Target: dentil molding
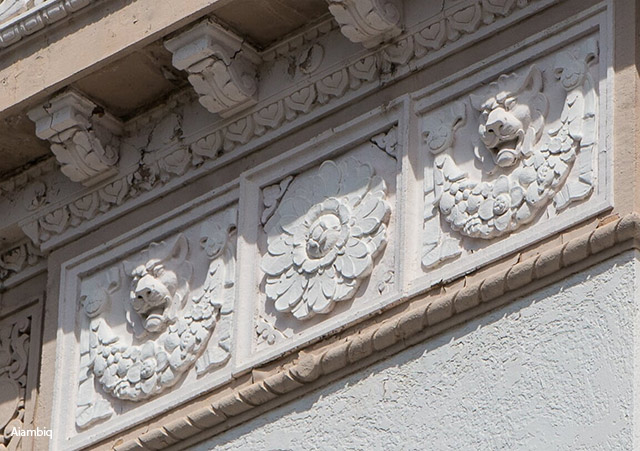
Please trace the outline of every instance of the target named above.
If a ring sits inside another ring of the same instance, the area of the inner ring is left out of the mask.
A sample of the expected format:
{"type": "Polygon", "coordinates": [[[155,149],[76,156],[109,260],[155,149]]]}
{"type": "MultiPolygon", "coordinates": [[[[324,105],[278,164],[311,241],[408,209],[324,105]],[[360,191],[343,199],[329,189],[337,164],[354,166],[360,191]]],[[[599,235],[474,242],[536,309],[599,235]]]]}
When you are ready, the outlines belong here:
{"type": "Polygon", "coordinates": [[[71,181],[83,183],[86,187],[93,185],[116,173],[116,164],[119,158],[119,137],[122,126],[118,120],[86,98],[75,92],[69,91],[51,99],[46,103],[28,112],[28,116],[36,125],[36,134],[39,138],[47,140],[51,143],[51,149],[61,166],[61,170],[71,181]]]}
{"type": "Polygon", "coordinates": [[[244,43],[243,39],[218,25],[207,20],[193,28],[165,42],[165,46],[173,55],[172,63],[178,70],[186,70],[189,74],[188,79],[198,94],[200,102],[208,111],[227,117],[256,103],[258,90],[257,67],[261,60],[257,52],[244,43]]]}

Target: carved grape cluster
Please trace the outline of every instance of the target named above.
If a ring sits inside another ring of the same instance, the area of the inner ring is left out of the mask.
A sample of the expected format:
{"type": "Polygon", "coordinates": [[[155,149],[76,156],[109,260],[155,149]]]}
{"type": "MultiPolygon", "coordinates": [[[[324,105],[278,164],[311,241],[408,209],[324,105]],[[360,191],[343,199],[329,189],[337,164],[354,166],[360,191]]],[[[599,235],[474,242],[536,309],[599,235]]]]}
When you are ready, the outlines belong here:
{"type": "Polygon", "coordinates": [[[453,229],[471,237],[484,238],[492,238],[506,231],[510,231],[532,220],[537,212],[554,196],[559,186],[566,178],[571,164],[576,159],[576,148],[579,144],[579,139],[572,137],[567,121],[563,121],[557,129],[549,131],[539,149],[533,149],[518,168],[509,175],[502,175],[493,182],[479,182],[471,180],[463,174],[444,170],[451,157],[445,156],[438,159],[436,165],[442,172],[442,192],[438,203],[440,210],[453,229]]]}

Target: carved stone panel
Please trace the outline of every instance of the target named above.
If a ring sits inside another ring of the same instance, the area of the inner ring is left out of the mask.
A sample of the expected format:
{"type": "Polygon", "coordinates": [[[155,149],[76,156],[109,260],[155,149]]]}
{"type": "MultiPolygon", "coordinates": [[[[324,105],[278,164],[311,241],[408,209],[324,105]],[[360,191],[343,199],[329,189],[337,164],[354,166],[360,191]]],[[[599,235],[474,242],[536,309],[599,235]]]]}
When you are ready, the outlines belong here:
{"type": "Polygon", "coordinates": [[[606,87],[602,63],[602,50],[596,35],[573,43],[558,51],[492,75],[479,87],[451,97],[444,105],[424,112],[421,118],[422,146],[420,150],[424,161],[424,230],[421,267],[428,274],[453,274],[483,257],[485,262],[500,252],[510,251],[544,237],[546,230],[565,227],[596,213],[609,206],[607,161],[599,92],[606,87]]]}
{"type": "MultiPolygon", "coordinates": [[[[254,259],[255,277],[240,283],[248,298],[258,297],[246,319],[253,325],[254,330],[244,350],[250,352],[241,365],[256,355],[269,355],[308,339],[320,330],[337,327],[366,310],[380,305],[388,294],[398,292],[395,283],[395,231],[397,227],[396,189],[401,160],[398,139],[398,124],[378,124],[379,130],[369,131],[362,123],[352,143],[339,135],[322,144],[322,150],[302,149],[298,155],[314,156],[314,161],[304,164],[296,163],[295,150],[291,152],[291,157],[262,170],[258,169],[248,176],[248,182],[259,201],[256,205],[260,224],[247,224],[248,237],[256,233],[258,248],[247,249],[247,259],[254,259]],[[287,168],[286,173],[276,176],[284,163],[287,168]],[[335,154],[335,149],[341,146],[347,150],[335,154]]],[[[238,327],[246,327],[243,321],[238,327]]]]}
{"type": "Polygon", "coordinates": [[[0,320],[0,450],[6,450],[31,449],[32,438],[19,432],[35,429],[33,422],[35,398],[38,376],[38,364],[40,353],[40,327],[41,304],[38,303],[7,318],[0,320]]]}
{"type": "Polygon", "coordinates": [[[74,395],[56,400],[56,408],[61,419],[55,427],[59,449],[75,449],[94,436],[121,428],[155,413],[164,406],[176,405],[228,379],[230,375],[228,364],[232,354],[232,319],[234,310],[237,206],[217,206],[209,201],[178,217],[173,224],[174,232],[166,233],[166,221],[140,237],[135,233],[109,253],[96,255],[79,265],[69,263],[65,278],[68,296],[62,302],[62,328],[70,333],[61,340],[58,349],[67,366],[57,368],[56,396],[62,396],[61,390],[74,386],[74,395]]]}

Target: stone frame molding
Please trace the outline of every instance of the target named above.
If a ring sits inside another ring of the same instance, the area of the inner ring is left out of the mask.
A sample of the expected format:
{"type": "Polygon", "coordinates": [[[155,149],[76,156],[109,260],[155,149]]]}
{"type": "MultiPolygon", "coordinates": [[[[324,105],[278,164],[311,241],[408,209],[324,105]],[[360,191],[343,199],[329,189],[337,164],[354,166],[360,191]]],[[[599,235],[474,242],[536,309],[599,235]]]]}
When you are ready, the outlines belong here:
{"type": "MultiPolygon", "coordinates": [[[[98,395],[88,398],[84,387],[78,413],[87,407],[96,413],[79,432],[74,432],[75,405],[80,399],[80,387],[71,394],[63,390],[70,380],[78,380],[89,389],[95,382],[90,372],[87,380],[83,375],[89,367],[87,359],[91,353],[81,350],[82,345],[76,338],[75,333],[88,325],[77,324],[75,303],[80,302],[78,291],[86,277],[116,263],[118,268],[125,259],[140,258],[140,251],[157,254],[151,248],[164,239],[172,243],[179,237],[181,228],[202,222],[213,216],[218,216],[237,204],[237,189],[234,183],[214,190],[211,194],[192,201],[176,211],[163,215],[107,244],[105,248],[95,249],[68,261],[62,266],[60,291],[61,295],[58,316],[60,326],[57,331],[56,344],[56,368],[54,386],[52,428],[54,432],[52,444],[53,449],[80,449],[90,445],[97,439],[116,433],[170,408],[173,404],[190,399],[210,390],[231,379],[231,369],[228,364],[228,358],[212,368],[206,378],[200,378],[185,385],[182,378],[177,379],[181,386],[161,396],[153,396],[143,404],[128,405],[125,413],[101,423],[101,419],[112,416],[98,395]]],[[[83,302],[92,308],[86,311],[100,320],[102,311],[109,309],[93,301],[104,291],[108,294],[119,283],[115,280],[128,279],[127,273],[108,277],[114,284],[96,286],[85,293],[87,297],[83,302]]],[[[199,363],[193,361],[185,370],[194,370],[199,363]]],[[[188,291],[190,298],[184,302],[192,303],[191,296],[195,296],[195,292],[188,291]]],[[[207,362],[203,362],[202,372],[209,370],[207,362]]],[[[192,255],[195,249],[185,249],[186,255],[192,255]]],[[[158,265],[158,259],[154,257],[150,261],[158,265]]],[[[235,289],[232,283],[228,288],[234,293],[235,289]]],[[[104,392],[98,388],[94,393],[99,394],[104,392]]],[[[202,246],[210,246],[202,241],[202,246]]],[[[222,314],[230,315],[228,310],[222,314]]],[[[229,352],[234,353],[232,345],[229,352]]],[[[204,268],[195,268],[201,272],[204,268]]],[[[101,332],[101,337],[108,337],[101,332]]],[[[199,349],[198,356],[203,353],[199,349]]]]}

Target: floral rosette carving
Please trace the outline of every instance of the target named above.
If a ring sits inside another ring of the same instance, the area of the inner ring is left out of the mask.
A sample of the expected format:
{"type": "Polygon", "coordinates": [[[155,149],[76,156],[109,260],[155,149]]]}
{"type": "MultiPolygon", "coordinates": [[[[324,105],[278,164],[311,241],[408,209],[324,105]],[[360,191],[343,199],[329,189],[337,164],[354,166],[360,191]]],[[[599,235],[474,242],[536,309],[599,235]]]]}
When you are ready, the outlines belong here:
{"type": "MultiPolygon", "coordinates": [[[[566,93],[559,119],[553,126],[545,127],[549,98],[544,94],[542,72],[535,64],[523,75],[504,75],[489,86],[489,95],[470,96],[471,107],[480,113],[479,137],[482,143],[475,153],[485,166],[492,166],[486,181],[474,180],[459,168],[451,155],[445,151],[453,145],[455,131],[465,121],[466,109],[461,106],[452,109],[449,127],[444,126],[445,120],[428,120],[425,135],[427,147],[434,155],[434,189],[433,204],[453,230],[473,238],[490,239],[505,235],[532,221],[553,201],[556,211],[560,211],[572,202],[585,199],[593,190],[592,151],[595,143],[596,127],[595,121],[596,103],[593,81],[588,68],[597,60],[597,41],[589,40],[582,44],[560,54],[552,68],[555,79],[566,93]],[[578,172],[576,180],[567,181],[574,165],[578,172]]],[[[430,252],[422,261],[427,268],[446,257],[430,252]]]]}
{"type": "Polygon", "coordinates": [[[267,254],[262,261],[262,268],[266,275],[265,291],[268,299],[274,302],[275,309],[279,312],[291,312],[296,319],[308,319],[317,314],[325,314],[331,311],[337,302],[352,299],[360,285],[371,273],[375,258],[386,245],[386,230],[390,209],[386,201],[386,186],[384,180],[375,174],[372,167],[353,158],[348,158],[340,162],[325,161],[314,175],[298,182],[294,180],[275,213],[265,226],[267,237],[267,254]]]}

